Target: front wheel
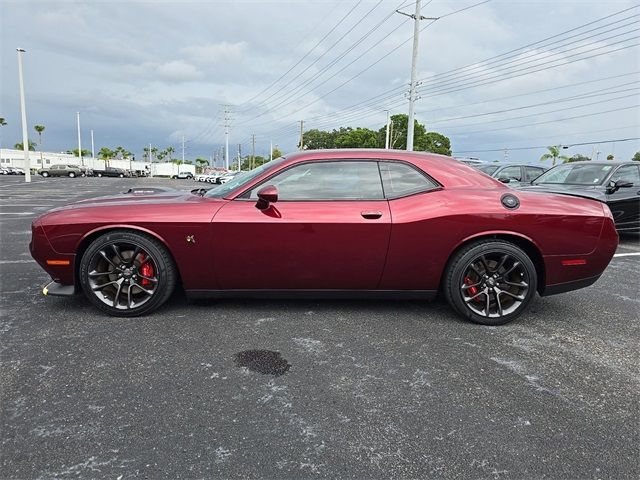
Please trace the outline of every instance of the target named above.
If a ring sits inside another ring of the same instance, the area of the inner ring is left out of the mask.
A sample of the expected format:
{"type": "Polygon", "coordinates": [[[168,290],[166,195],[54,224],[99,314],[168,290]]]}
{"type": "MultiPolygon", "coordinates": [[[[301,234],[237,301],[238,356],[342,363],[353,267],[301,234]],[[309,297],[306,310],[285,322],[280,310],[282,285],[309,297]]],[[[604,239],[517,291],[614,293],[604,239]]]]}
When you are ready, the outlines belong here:
{"type": "Polygon", "coordinates": [[[448,302],[457,312],[472,322],[487,325],[501,325],[510,322],[522,314],[535,294],[537,286],[537,275],[535,267],[528,255],[514,244],[499,240],[485,240],[470,244],[456,253],[449,263],[445,273],[443,289],[448,302]]]}
{"type": "Polygon", "coordinates": [[[43,172],[42,171],[41,176],[46,178],[47,176],[48,178],[49,174],[48,172],[43,172]]]}
{"type": "Polygon", "coordinates": [[[69,172],[68,176],[71,178],[73,178],[77,175],[73,172],[69,172]]]}
{"type": "Polygon", "coordinates": [[[149,313],[164,304],[173,291],[176,283],[176,269],[168,251],[158,240],[145,235],[127,231],[114,231],[103,235],[92,242],[82,257],[79,270],[81,286],[89,301],[101,310],[110,315],[122,317],[132,317],[149,313]]]}
{"type": "Polygon", "coordinates": [[[124,174],[119,174],[119,176],[120,178],[124,178],[124,174]]]}

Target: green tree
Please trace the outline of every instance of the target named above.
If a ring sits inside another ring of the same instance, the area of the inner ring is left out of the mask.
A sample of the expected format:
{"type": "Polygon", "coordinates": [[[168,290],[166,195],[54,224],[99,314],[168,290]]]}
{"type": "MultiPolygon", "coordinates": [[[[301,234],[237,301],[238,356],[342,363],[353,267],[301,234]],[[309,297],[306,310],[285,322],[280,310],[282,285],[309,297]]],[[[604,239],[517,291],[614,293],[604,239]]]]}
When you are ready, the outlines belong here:
{"type": "Polygon", "coordinates": [[[359,127],[355,129],[347,128],[338,133],[335,138],[335,148],[374,148],[378,147],[378,135],[375,131],[365,128],[359,127]]]}
{"type": "Polygon", "coordinates": [[[591,159],[592,158],[579,154],[575,154],[566,161],[568,163],[572,162],[585,161],[590,161],[591,159]]]}
{"type": "Polygon", "coordinates": [[[640,161],[640,151],[636,152],[632,158],[633,161],[640,161]]]}
{"type": "MultiPolygon", "coordinates": [[[[30,140],[28,142],[30,151],[35,151],[36,149],[36,143],[30,140]]],[[[14,146],[15,149],[19,150],[23,150],[24,147],[22,142],[18,143],[17,142],[14,146]]]]}
{"type": "MultiPolygon", "coordinates": [[[[324,131],[316,129],[312,129],[303,133],[303,137],[304,147],[308,149],[328,149],[335,148],[335,143],[336,131],[332,132],[324,131]]],[[[299,143],[297,147],[300,147],[299,143]]]]}
{"type": "Polygon", "coordinates": [[[549,151],[540,157],[540,161],[544,161],[549,159],[553,159],[552,165],[555,166],[557,160],[562,160],[563,163],[568,161],[570,157],[560,155],[560,146],[550,146],[546,148],[549,150],[549,151]]]}
{"type": "Polygon", "coordinates": [[[414,142],[416,151],[423,151],[450,156],[451,154],[451,146],[449,138],[437,132],[427,132],[421,136],[414,142]]]}
{"type": "Polygon", "coordinates": [[[199,157],[195,159],[196,164],[196,168],[199,173],[202,173],[204,167],[209,165],[209,160],[199,157]]]}
{"type": "Polygon", "coordinates": [[[281,150],[276,146],[272,151],[272,158],[275,159],[280,157],[283,155],[281,150]]]}
{"type": "Polygon", "coordinates": [[[45,126],[43,125],[34,125],[34,128],[38,134],[39,140],[39,145],[43,144],[42,143],[42,133],[44,132],[45,128],[45,126]]]}
{"type": "Polygon", "coordinates": [[[168,147],[164,150],[166,157],[167,155],[168,159],[167,161],[172,161],[172,154],[175,153],[175,149],[172,147],[168,147]]]}
{"type": "Polygon", "coordinates": [[[610,161],[614,160],[614,155],[612,154],[608,154],[610,155],[607,155],[606,159],[610,161]]]}
{"type": "MultiPolygon", "coordinates": [[[[75,149],[69,150],[67,150],[66,154],[71,154],[77,157],[79,157],[78,149],[76,147],[75,149]]],[[[87,157],[91,155],[91,151],[90,151],[86,149],[82,149],[82,155],[83,157],[87,157]]]]}
{"type": "Polygon", "coordinates": [[[109,148],[107,147],[103,147],[99,150],[98,155],[98,159],[106,161],[115,157],[115,152],[109,148]]]}
{"type": "Polygon", "coordinates": [[[0,126],[4,126],[8,124],[7,123],[4,117],[0,117],[0,126]]]}
{"type": "Polygon", "coordinates": [[[172,162],[171,163],[175,164],[179,166],[179,165],[183,164],[183,161],[178,159],[174,159],[170,161],[172,162]]]}

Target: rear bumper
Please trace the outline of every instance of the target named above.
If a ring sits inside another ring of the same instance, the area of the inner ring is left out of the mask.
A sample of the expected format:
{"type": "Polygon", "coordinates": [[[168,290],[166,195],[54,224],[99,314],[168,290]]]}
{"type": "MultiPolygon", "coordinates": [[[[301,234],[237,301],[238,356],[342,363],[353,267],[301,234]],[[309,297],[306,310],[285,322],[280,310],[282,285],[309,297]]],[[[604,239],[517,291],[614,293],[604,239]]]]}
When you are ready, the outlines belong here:
{"type": "Polygon", "coordinates": [[[72,296],[78,293],[74,285],[63,285],[57,282],[53,281],[44,287],[42,291],[43,295],[48,296],[72,296]]]}

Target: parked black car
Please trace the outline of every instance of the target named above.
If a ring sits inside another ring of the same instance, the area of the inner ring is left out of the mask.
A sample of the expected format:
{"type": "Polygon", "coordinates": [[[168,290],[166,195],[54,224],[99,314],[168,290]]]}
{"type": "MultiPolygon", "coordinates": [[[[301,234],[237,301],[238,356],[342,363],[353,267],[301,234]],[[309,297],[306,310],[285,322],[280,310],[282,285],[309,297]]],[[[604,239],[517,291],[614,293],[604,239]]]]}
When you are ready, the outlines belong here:
{"type": "Polygon", "coordinates": [[[123,169],[112,167],[106,167],[103,169],[93,169],[93,175],[99,177],[116,177],[123,178],[127,176],[127,172],[123,169]]]}
{"type": "Polygon", "coordinates": [[[614,217],[616,228],[619,232],[640,233],[640,166],[638,162],[628,161],[585,161],[564,164],[555,166],[527,185],[521,185],[521,189],[531,191],[543,191],[591,198],[607,203],[614,217]]]}
{"type": "Polygon", "coordinates": [[[546,171],[546,167],[524,164],[517,164],[489,163],[491,164],[476,165],[472,165],[477,169],[488,175],[512,186],[515,183],[528,183],[546,171]]]}

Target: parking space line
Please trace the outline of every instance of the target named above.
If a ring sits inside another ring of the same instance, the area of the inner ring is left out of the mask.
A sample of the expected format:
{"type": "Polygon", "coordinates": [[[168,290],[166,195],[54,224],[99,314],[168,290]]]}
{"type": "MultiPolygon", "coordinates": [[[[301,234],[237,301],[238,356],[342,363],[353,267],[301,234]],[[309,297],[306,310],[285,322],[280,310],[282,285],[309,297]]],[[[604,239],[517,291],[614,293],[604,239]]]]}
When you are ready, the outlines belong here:
{"type": "Polygon", "coordinates": [[[618,257],[633,256],[640,256],[640,252],[637,252],[633,253],[624,253],[614,254],[614,257],[618,257]]]}
{"type": "Polygon", "coordinates": [[[30,263],[34,263],[34,260],[0,260],[0,264],[17,264],[30,263]]]}

